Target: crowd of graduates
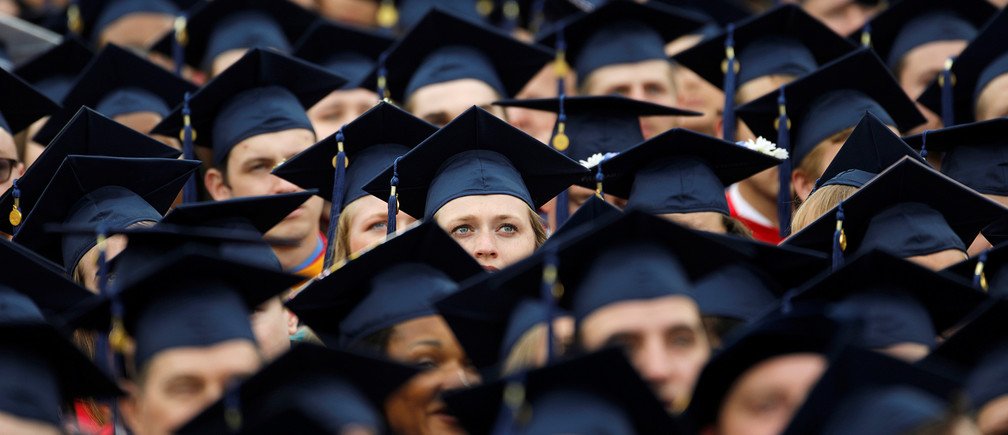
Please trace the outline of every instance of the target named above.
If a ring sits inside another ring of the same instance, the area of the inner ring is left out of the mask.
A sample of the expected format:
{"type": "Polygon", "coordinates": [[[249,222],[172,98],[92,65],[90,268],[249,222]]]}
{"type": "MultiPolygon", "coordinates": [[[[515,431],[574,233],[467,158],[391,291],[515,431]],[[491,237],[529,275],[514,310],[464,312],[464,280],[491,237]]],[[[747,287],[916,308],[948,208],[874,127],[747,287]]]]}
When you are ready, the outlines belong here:
{"type": "Polygon", "coordinates": [[[767,434],[1008,434],[1008,12],[989,0],[606,0],[0,0],[0,216],[0,434],[606,434],[762,435],[767,434]]]}

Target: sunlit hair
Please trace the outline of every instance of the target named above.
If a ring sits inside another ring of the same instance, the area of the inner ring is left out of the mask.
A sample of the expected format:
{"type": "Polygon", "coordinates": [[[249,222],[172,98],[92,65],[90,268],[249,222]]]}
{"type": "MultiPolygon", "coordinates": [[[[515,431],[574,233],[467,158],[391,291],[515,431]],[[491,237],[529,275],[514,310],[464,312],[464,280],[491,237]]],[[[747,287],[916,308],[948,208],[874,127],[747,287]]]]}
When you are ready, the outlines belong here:
{"type": "MultiPolygon", "coordinates": [[[[360,206],[360,202],[355,200],[346,205],[342,210],[337,222],[336,241],[334,257],[334,264],[348,259],[352,253],[350,247],[350,233],[352,216],[356,213],[360,206]]],[[[332,240],[330,243],[334,243],[332,240]]]]}
{"type": "Polygon", "coordinates": [[[792,219],[791,233],[795,233],[806,227],[855,193],[858,189],[855,187],[843,185],[827,185],[816,190],[799,206],[792,219]]]}

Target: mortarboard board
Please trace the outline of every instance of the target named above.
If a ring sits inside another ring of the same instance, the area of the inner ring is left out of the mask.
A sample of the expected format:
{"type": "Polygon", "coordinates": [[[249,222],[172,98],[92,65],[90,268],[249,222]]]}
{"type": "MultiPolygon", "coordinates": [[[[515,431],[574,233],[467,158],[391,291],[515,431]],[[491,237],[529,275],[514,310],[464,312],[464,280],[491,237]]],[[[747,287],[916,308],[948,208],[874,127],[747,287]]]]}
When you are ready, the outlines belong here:
{"type": "MultiPolygon", "coordinates": [[[[190,100],[192,126],[197,135],[194,141],[195,145],[213,149],[213,165],[217,166],[225,162],[231,149],[243,140],[256,135],[298,128],[314,132],[305,111],[319,100],[343,85],[345,80],[309,63],[269,50],[251,49],[237,62],[197,91],[190,100]]],[[[152,132],[174,137],[184,128],[183,107],[176,107],[152,132]]]]}
{"type": "Polygon", "coordinates": [[[294,56],[320,66],[335,74],[348,79],[347,88],[366,88],[370,90],[375,89],[376,83],[364,83],[364,80],[375,67],[382,53],[393,44],[394,39],[385,35],[326,20],[317,20],[296,43],[293,50],[294,56]]]}
{"type": "MultiPolygon", "coordinates": [[[[680,128],[675,128],[608,159],[591,168],[592,172],[602,173],[602,180],[592,180],[601,183],[602,191],[628,200],[627,209],[637,209],[654,214],[704,212],[718,212],[728,216],[729,211],[724,191],[727,186],[780,163],[779,159],[743,146],[680,128]]],[[[589,188],[594,186],[586,180],[581,184],[589,188]]]]}
{"type": "Polygon", "coordinates": [[[496,91],[500,98],[508,98],[518,93],[553,57],[544,47],[523,43],[502,32],[434,8],[404,36],[386,52],[384,64],[375,71],[378,83],[382,83],[382,73],[386,73],[387,95],[379,95],[405,104],[413,92],[423,86],[461,79],[474,79],[484,82],[496,91]]]}
{"type": "Polygon", "coordinates": [[[394,26],[404,33],[410,31],[431,11],[436,9],[465,19],[475,23],[484,23],[493,11],[494,1],[466,0],[395,0],[391,2],[397,6],[398,19],[394,26]]]}
{"type": "Polygon", "coordinates": [[[907,156],[924,163],[924,158],[914,149],[909,146],[887,127],[880,119],[870,112],[866,112],[833,159],[816,182],[815,188],[817,189],[826,185],[843,185],[860,188],[870,180],[890,166],[907,156]]]}
{"type": "Polygon", "coordinates": [[[96,244],[95,238],[77,235],[63,237],[47,232],[44,225],[51,223],[106,225],[110,228],[123,227],[144,221],[158,221],[172,204],[187,178],[200,164],[196,161],[156,158],[131,158],[84,156],[68,156],[51,180],[41,180],[49,183],[15,235],[14,240],[54,262],[62,263],[67,273],[72,273],[81,257],[96,244]]]}
{"type": "Polygon", "coordinates": [[[968,284],[947,277],[881,251],[870,251],[828,275],[816,279],[799,288],[790,299],[794,304],[805,301],[830,303],[835,315],[853,316],[863,323],[857,344],[864,348],[879,349],[905,342],[923,344],[933,349],[937,336],[960,322],[987,297],[983,293],[973,289],[968,284]]]}
{"type": "Polygon", "coordinates": [[[734,0],[658,0],[662,3],[706,17],[710,20],[708,24],[718,27],[741,21],[751,16],[752,14],[748,7],[744,5],[742,1],[734,0]]]}
{"type": "Polygon", "coordinates": [[[997,12],[997,8],[988,2],[981,0],[973,0],[949,2],[939,0],[909,1],[904,0],[896,2],[868,21],[860,34],[856,33],[852,37],[859,37],[864,46],[867,42],[887,65],[891,71],[896,72],[903,57],[914,48],[932,42],[956,40],[972,40],[987,21],[997,12]]]}
{"type": "MultiPolygon", "coordinates": [[[[269,0],[215,0],[202,3],[188,11],[185,26],[186,41],[183,47],[185,63],[205,71],[209,71],[214,58],[226,51],[234,49],[273,49],[288,55],[292,46],[317,18],[314,14],[293,2],[269,0]]],[[[173,32],[166,35],[153,45],[151,49],[171,56],[176,39],[173,32]]]]}
{"type": "Polygon", "coordinates": [[[533,211],[565,189],[587,173],[584,167],[480,108],[472,107],[402,157],[394,167],[387,168],[364,186],[365,190],[381,199],[390,198],[390,193],[397,192],[401,210],[414,217],[430,218],[447,202],[464,196],[500,194],[513,196],[523,200],[533,211]],[[398,180],[397,190],[393,191],[389,186],[394,174],[398,180]]]}
{"type": "Polygon", "coordinates": [[[15,74],[34,86],[40,92],[50,99],[57,102],[62,101],[72,87],[78,76],[88,66],[95,54],[78,39],[72,36],[67,36],[60,44],[34,57],[14,70],[15,74]]]}
{"type": "MultiPolygon", "coordinates": [[[[576,233],[584,228],[588,228],[595,223],[614,218],[622,213],[620,209],[609,203],[597,195],[592,195],[571,216],[552,233],[545,243],[550,244],[562,238],[576,233]]],[[[565,205],[558,204],[558,208],[565,205]]]]}
{"type": "Polygon", "coordinates": [[[482,269],[461,247],[433,222],[427,222],[394,237],[349,261],[324,278],[314,281],[286,305],[330,347],[356,347],[366,337],[398,323],[419,317],[437,314],[433,306],[434,300],[456,291],[459,282],[482,273],[482,269]]]}
{"type": "Polygon", "coordinates": [[[642,434],[677,434],[683,432],[676,421],[664,409],[662,405],[619,350],[607,349],[468,389],[450,393],[444,397],[450,411],[459,418],[460,424],[470,433],[491,433],[495,421],[501,424],[503,419],[512,418],[511,428],[516,434],[601,433],[617,435],[642,434]],[[531,411],[526,419],[518,419],[501,411],[502,406],[517,413],[519,407],[528,407],[531,411]],[[512,403],[515,390],[524,393],[516,403],[512,403]]]}
{"type": "Polygon", "coordinates": [[[786,245],[833,253],[835,263],[843,257],[849,258],[874,249],[881,249],[903,258],[933,253],[949,249],[965,250],[984,227],[1006,214],[1005,208],[932,169],[914,158],[904,157],[836,207],[784,241],[786,245]],[[842,233],[844,242],[837,246],[836,237],[838,232],[842,233]],[[842,221],[842,227],[838,229],[837,220],[842,221]]]}
{"type": "Polygon", "coordinates": [[[67,279],[62,267],[18,244],[5,240],[0,240],[0,257],[5,265],[18,273],[9,273],[0,278],[0,287],[10,287],[27,296],[48,319],[54,321],[63,313],[94,295],[90,291],[67,279]]]}
{"type": "Polygon", "coordinates": [[[349,425],[366,427],[380,433],[384,425],[381,415],[386,397],[418,373],[418,369],[387,360],[365,356],[309,344],[296,346],[245,381],[235,389],[226,393],[224,398],[211,405],[179,429],[179,434],[270,433],[268,426],[280,431],[295,431],[301,433],[339,433],[349,425]],[[229,414],[236,411],[240,417],[240,427],[230,427],[231,422],[229,414]],[[297,414],[299,419],[281,419],[297,414]]]}
{"type": "Polygon", "coordinates": [[[48,144],[81,107],[87,106],[110,118],[120,115],[137,112],[152,112],[165,117],[174,106],[182,101],[185,93],[196,90],[194,85],[151,62],[125,49],[109,44],[96,56],[81,74],[63,99],[63,108],[52,116],[33,138],[37,143],[48,144]]]}
{"type": "Polygon", "coordinates": [[[560,151],[575,160],[588,160],[592,155],[622,152],[643,141],[644,137],[641,131],[639,117],[644,116],[699,116],[697,112],[640,101],[616,95],[607,96],[580,96],[564,97],[562,103],[560,98],[555,98],[496,101],[495,105],[507,107],[518,107],[564,114],[565,133],[570,139],[569,147],[560,151]]]}
{"type": "Polygon", "coordinates": [[[178,157],[181,153],[174,149],[114,121],[84,106],[63,128],[35,161],[15,183],[18,189],[12,189],[5,192],[0,197],[0,210],[12,210],[10,219],[0,220],[0,231],[10,234],[14,234],[14,227],[20,224],[22,214],[27,215],[37,202],[47,184],[68,155],[80,155],[130,157],[147,157],[171,159],[178,157]],[[14,209],[19,210],[15,218],[14,209]]]}
{"type": "MultiPolygon", "coordinates": [[[[995,247],[947,268],[942,272],[956,278],[972,282],[974,287],[988,292],[992,297],[1001,298],[1008,297],[1008,268],[1004,268],[1008,253],[1008,245],[991,240],[995,247]]],[[[985,236],[989,228],[984,230],[985,236]]]]}
{"type": "Polygon", "coordinates": [[[6,131],[12,135],[23,130],[39,119],[50,114],[59,109],[59,105],[48,98],[22,79],[7,71],[0,68],[0,95],[4,96],[0,101],[0,130],[6,131]]]}
{"type": "Polygon", "coordinates": [[[77,34],[84,40],[98,46],[100,35],[103,30],[114,22],[131,14],[157,14],[175,17],[183,11],[202,2],[199,0],[73,0],[69,8],[76,8],[76,12],[68,10],[68,25],[71,31],[77,34]]]}
{"type": "Polygon", "coordinates": [[[853,328],[849,323],[824,316],[822,312],[814,309],[799,309],[786,313],[772,313],[747,327],[731,337],[721,350],[712,356],[697,379],[689,406],[685,412],[686,418],[699,430],[717,422],[723,403],[737,380],[750,369],[764,361],[789,354],[812,353],[823,355],[828,360],[849,341],[853,328]]]}
{"type": "Polygon", "coordinates": [[[931,83],[917,99],[921,104],[942,116],[943,123],[946,127],[976,121],[975,108],[978,97],[986,86],[993,80],[1008,71],[1008,50],[1002,42],[1008,37],[1008,14],[1001,10],[985,25],[968,46],[952,61],[946,61],[946,67],[935,81],[931,83]]]}
{"type": "Polygon", "coordinates": [[[46,321],[33,300],[21,292],[37,293],[27,287],[36,287],[35,276],[21,275],[23,282],[0,285],[0,374],[0,411],[6,415],[45,423],[61,427],[60,409],[75,398],[86,397],[112,397],[121,395],[122,391],[90,359],[46,321]]]}
{"type": "Polygon", "coordinates": [[[689,34],[700,28],[706,20],[703,16],[657,3],[640,4],[635,1],[610,1],[586,14],[572,17],[557,25],[555,29],[538,40],[541,44],[555,48],[560,40],[565,41],[567,58],[572,64],[580,82],[585,81],[592,72],[604,66],[667,59],[664,49],[666,43],[681,36],[689,34]]]}
{"type": "Polygon", "coordinates": [[[0,46],[6,54],[9,70],[24,63],[30,59],[58,44],[60,40],[60,35],[38,25],[15,16],[4,14],[0,19],[0,46]]]}
{"type": "Polygon", "coordinates": [[[945,152],[942,159],[941,169],[942,173],[982,194],[1006,196],[1008,192],[1008,176],[1002,168],[1008,163],[1008,149],[1004,134],[1008,125],[1008,120],[1001,118],[991,120],[958,125],[936,130],[930,130],[925,133],[906,138],[907,143],[914,147],[945,152]]]}

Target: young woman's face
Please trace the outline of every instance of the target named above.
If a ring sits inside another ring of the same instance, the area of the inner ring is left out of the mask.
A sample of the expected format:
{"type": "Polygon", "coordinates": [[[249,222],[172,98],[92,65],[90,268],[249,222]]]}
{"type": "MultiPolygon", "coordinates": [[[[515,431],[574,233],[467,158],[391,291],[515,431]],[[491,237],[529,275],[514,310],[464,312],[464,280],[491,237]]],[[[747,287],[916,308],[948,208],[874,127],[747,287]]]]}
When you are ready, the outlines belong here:
{"type": "Polygon", "coordinates": [[[519,199],[508,195],[476,195],[458,198],[447,203],[435,214],[435,221],[447,232],[488,271],[497,271],[530,255],[536,248],[536,238],[533,226],[542,224],[532,221],[529,206],[519,199]]]}
{"type": "MultiPolygon", "coordinates": [[[[352,213],[349,221],[350,227],[348,233],[350,252],[357,253],[383,240],[387,233],[387,203],[375,197],[368,195],[353,201],[347,211],[352,213]]],[[[415,219],[400,211],[396,218],[397,228],[405,228],[414,223],[415,219]]]]}
{"type": "Polygon", "coordinates": [[[440,394],[447,390],[467,387],[480,383],[480,377],[469,361],[465,353],[441,316],[432,315],[414,319],[398,324],[394,327],[386,348],[387,356],[396,361],[417,366],[425,370],[409,381],[386,400],[385,410],[391,432],[402,435],[453,434],[465,434],[456,419],[449,414],[440,394]]]}

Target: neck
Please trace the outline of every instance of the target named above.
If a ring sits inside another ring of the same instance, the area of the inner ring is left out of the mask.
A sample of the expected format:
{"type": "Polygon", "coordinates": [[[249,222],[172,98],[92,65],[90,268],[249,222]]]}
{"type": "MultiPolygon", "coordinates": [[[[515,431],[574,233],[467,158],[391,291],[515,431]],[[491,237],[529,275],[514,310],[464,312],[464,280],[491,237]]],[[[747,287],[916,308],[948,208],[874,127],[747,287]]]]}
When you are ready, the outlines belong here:
{"type": "Polygon", "coordinates": [[[295,245],[291,246],[274,247],[273,249],[280,262],[282,267],[285,271],[294,272],[302,268],[313,259],[317,253],[321,239],[318,233],[312,232],[310,236],[302,240],[295,245]]]}
{"type": "Polygon", "coordinates": [[[774,226],[779,226],[779,221],[777,213],[777,200],[776,196],[770,196],[764,195],[752,185],[753,181],[749,179],[738,182],[739,193],[742,198],[754,209],[772,222],[774,226]]]}

